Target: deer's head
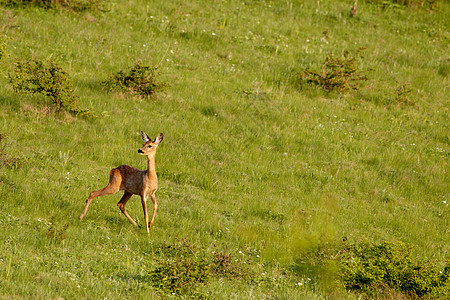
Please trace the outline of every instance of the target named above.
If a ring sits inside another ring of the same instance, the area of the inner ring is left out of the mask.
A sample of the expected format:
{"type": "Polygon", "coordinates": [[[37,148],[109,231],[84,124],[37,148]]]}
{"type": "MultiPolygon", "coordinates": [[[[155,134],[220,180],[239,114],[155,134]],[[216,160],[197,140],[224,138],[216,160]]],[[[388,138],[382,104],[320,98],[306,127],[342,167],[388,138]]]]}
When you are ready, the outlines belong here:
{"type": "Polygon", "coordinates": [[[156,152],[157,147],[162,140],[163,140],[163,134],[161,133],[156,137],[154,141],[153,141],[148,137],[149,136],[142,131],[141,130],[141,134],[144,142],[143,146],[139,149],[138,148],[138,153],[142,155],[150,156],[155,154],[156,152]]]}

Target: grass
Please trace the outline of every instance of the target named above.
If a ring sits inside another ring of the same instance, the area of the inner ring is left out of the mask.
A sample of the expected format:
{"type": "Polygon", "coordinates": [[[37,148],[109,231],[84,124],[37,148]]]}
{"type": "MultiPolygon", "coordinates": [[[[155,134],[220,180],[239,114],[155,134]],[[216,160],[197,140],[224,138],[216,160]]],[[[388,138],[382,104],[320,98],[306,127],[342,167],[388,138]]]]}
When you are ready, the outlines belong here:
{"type": "Polygon", "coordinates": [[[383,9],[373,4],[359,3],[357,17],[349,17],[351,4],[337,1],[289,2],[254,1],[175,2],[109,1],[104,9],[78,13],[66,10],[2,8],[1,29],[8,37],[0,88],[0,133],[9,136],[4,141],[6,154],[21,163],[0,169],[0,192],[2,196],[0,259],[1,296],[9,298],[121,298],[143,299],[174,296],[157,290],[148,274],[159,266],[160,246],[185,240],[206,252],[221,244],[231,251],[242,251],[258,282],[213,277],[203,288],[203,296],[210,298],[318,298],[335,297],[353,299],[359,295],[344,290],[343,285],[314,274],[297,271],[301,254],[344,239],[353,244],[364,238],[374,242],[401,241],[413,246],[415,255],[443,266],[449,258],[448,220],[449,84],[448,72],[449,6],[445,1],[433,12],[411,8],[383,9]],[[150,236],[145,233],[141,206],[135,195],[126,208],[142,227],[134,228],[116,207],[120,194],[95,199],[83,221],[77,220],[90,191],[106,186],[109,170],[124,163],[144,170],[146,161],[135,152],[141,146],[140,129],[154,136],[163,131],[165,137],[155,159],[159,182],[157,215],[150,236]],[[56,61],[71,77],[81,106],[103,116],[89,121],[53,110],[45,97],[15,95],[6,77],[17,59],[50,59],[56,61]],[[319,69],[328,53],[339,55],[365,46],[359,68],[372,71],[360,91],[346,95],[328,94],[314,87],[299,90],[290,82],[293,75],[308,68],[319,69]],[[137,62],[158,67],[159,80],[169,84],[155,100],[118,96],[103,89],[101,81],[137,62]],[[396,90],[407,83],[412,106],[396,102],[396,90]]]}

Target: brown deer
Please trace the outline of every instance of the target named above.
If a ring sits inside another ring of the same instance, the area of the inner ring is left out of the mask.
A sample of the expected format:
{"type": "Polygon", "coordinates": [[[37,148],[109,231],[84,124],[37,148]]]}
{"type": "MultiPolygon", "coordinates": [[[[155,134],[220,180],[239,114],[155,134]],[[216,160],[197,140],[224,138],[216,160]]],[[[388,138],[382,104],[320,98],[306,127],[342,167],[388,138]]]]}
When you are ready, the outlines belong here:
{"type": "Polygon", "coordinates": [[[162,142],[164,134],[160,133],[153,142],[145,133],[141,131],[144,144],[138,151],[139,154],[147,156],[148,160],[148,166],[147,170],[140,170],[127,165],[122,165],[110,171],[110,177],[108,185],[104,188],[96,191],[91,192],[84,208],[80,216],[80,221],[84,217],[90,204],[94,198],[105,195],[116,193],[121,190],[126,191],[117,205],[122,212],[133,225],[137,226],[137,224],[124,209],[127,202],[133,194],[141,196],[147,233],[149,228],[153,224],[157,208],[155,193],[158,187],[158,182],[155,167],[155,156],[158,145],[162,142]],[[150,222],[148,223],[147,200],[149,196],[153,203],[153,214],[150,222]]]}

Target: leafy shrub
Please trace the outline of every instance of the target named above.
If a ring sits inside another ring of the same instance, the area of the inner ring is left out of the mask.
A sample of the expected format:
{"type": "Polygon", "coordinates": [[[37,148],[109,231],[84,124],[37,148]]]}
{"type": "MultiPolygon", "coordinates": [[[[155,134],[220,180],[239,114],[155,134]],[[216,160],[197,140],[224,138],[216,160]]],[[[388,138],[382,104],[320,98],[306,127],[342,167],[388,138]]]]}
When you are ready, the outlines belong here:
{"type": "Polygon", "coordinates": [[[50,98],[57,107],[59,109],[64,109],[72,113],[81,114],[88,114],[88,112],[79,108],[78,103],[79,96],[74,93],[71,80],[68,74],[60,67],[50,61],[45,61],[34,60],[32,61],[18,61],[15,65],[15,73],[9,77],[15,93],[34,94],[41,94],[50,98]]]}
{"type": "Polygon", "coordinates": [[[103,83],[109,90],[123,92],[132,95],[137,95],[142,96],[151,97],[155,96],[155,94],[166,86],[166,84],[156,81],[156,67],[144,66],[138,63],[127,72],[121,71],[115,74],[103,83]]]}
{"type": "Polygon", "coordinates": [[[375,243],[364,240],[353,244],[348,244],[344,242],[337,244],[330,243],[315,245],[314,247],[302,249],[295,259],[296,263],[293,269],[297,274],[311,277],[313,281],[318,280],[325,287],[330,286],[334,289],[344,286],[348,290],[354,291],[362,294],[363,298],[377,299],[381,296],[389,296],[396,295],[400,300],[404,297],[408,298],[427,297],[434,299],[445,298],[450,274],[450,267],[449,263],[442,269],[431,262],[418,259],[413,256],[413,247],[402,242],[389,242],[375,243]]]}
{"type": "Polygon", "coordinates": [[[392,243],[386,242],[379,244],[364,241],[362,242],[348,246],[340,255],[339,259],[341,266],[341,272],[342,278],[347,289],[360,291],[372,295],[383,289],[390,288],[407,294],[421,297],[427,294],[436,297],[443,294],[446,282],[450,274],[450,266],[446,266],[444,270],[440,271],[431,263],[414,260],[412,254],[412,247],[401,242],[392,243]]]}
{"type": "Polygon", "coordinates": [[[211,266],[206,257],[200,254],[196,247],[188,242],[184,240],[177,244],[163,245],[156,251],[168,257],[161,259],[157,268],[150,272],[150,276],[154,286],[163,292],[170,293],[184,294],[193,292],[199,285],[208,281],[211,274],[210,270],[211,266]]]}
{"type": "Polygon", "coordinates": [[[305,82],[308,84],[316,85],[322,87],[326,92],[335,91],[341,93],[347,92],[351,90],[358,90],[360,82],[367,80],[367,76],[361,73],[356,66],[356,59],[360,56],[360,52],[365,48],[360,48],[353,54],[346,50],[343,57],[336,57],[331,53],[327,56],[322,66],[320,71],[312,71],[308,69],[297,75],[297,79],[301,82],[305,82]]]}
{"type": "Polygon", "coordinates": [[[177,258],[169,260],[164,260],[160,262],[160,266],[153,270],[150,277],[154,283],[154,286],[166,293],[184,294],[188,292],[192,292],[198,285],[207,282],[211,276],[210,268],[211,266],[205,257],[197,258],[191,257],[193,258],[177,258]]]}
{"type": "Polygon", "coordinates": [[[55,9],[61,7],[67,8],[71,9],[75,11],[82,11],[98,7],[101,1],[99,0],[0,0],[0,4],[7,6],[16,6],[20,7],[33,6],[41,7],[47,9],[55,9]]]}
{"type": "Polygon", "coordinates": [[[187,294],[199,296],[203,296],[200,290],[201,285],[205,284],[212,278],[222,277],[243,279],[252,278],[251,273],[248,269],[243,267],[240,261],[235,258],[233,254],[216,248],[211,252],[204,250],[198,248],[184,240],[179,243],[161,246],[157,252],[165,256],[159,260],[159,265],[148,274],[154,286],[165,293],[187,294]]]}

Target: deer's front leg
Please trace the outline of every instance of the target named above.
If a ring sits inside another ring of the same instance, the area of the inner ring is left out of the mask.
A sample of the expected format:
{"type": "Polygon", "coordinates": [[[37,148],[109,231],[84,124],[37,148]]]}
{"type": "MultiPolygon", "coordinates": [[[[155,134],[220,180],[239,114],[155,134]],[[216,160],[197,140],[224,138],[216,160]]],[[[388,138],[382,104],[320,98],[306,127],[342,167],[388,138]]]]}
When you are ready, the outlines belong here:
{"type": "Polygon", "coordinates": [[[141,196],[141,198],[144,214],[144,218],[146,226],[147,233],[148,232],[149,232],[148,215],[147,209],[147,205],[146,200],[147,200],[146,196],[141,196]]]}
{"type": "Polygon", "coordinates": [[[150,196],[153,203],[153,212],[151,220],[149,224],[149,226],[152,226],[154,222],[155,217],[157,209],[157,204],[155,196],[155,193],[152,193],[150,196]]]}

